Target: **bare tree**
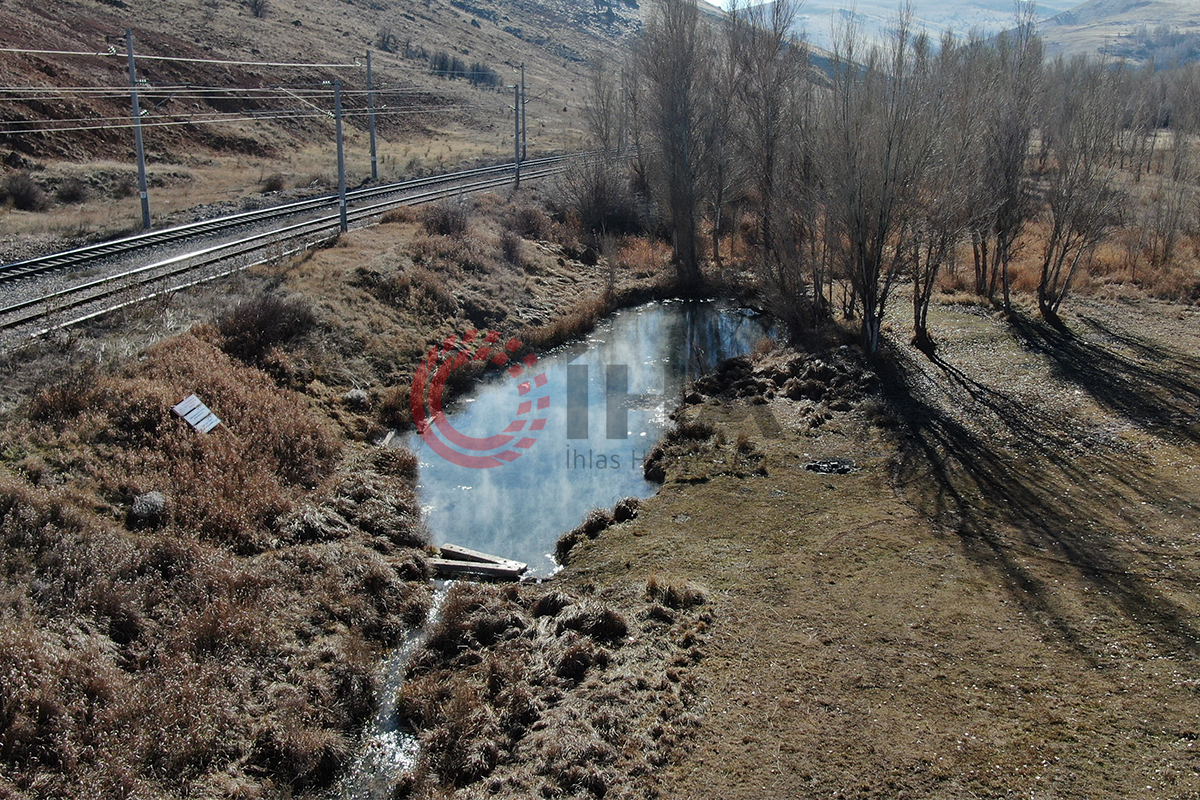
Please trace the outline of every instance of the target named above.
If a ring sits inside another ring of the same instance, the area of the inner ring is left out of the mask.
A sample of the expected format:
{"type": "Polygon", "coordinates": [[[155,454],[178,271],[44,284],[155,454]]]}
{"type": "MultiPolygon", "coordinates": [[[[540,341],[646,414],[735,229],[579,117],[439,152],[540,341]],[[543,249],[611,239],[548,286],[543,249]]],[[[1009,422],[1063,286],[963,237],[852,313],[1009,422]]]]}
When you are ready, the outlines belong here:
{"type": "Polygon", "coordinates": [[[987,101],[986,87],[977,82],[973,62],[973,43],[961,47],[948,35],[943,38],[935,66],[921,90],[925,97],[922,118],[929,155],[920,191],[916,200],[916,212],[908,259],[913,285],[912,299],[913,305],[914,345],[929,354],[934,346],[928,330],[928,312],[941,268],[953,262],[957,246],[971,226],[974,194],[983,170],[984,135],[978,123],[987,101]]]}
{"type": "Polygon", "coordinates": [[[1168,148],[1164,155],[1164,166],[1148,208],[1150,264],[1158,265],[1170,262],[1174,256],[1180,232],[1185,227],[1190,210],[1194,203],[1196,174],[1194,138],[1200,130],[1200,85],[1197,81],[1195,68],[1174,70],[1169,79],[1167,106],[1169,110],[1168,148]]]}
{"type": "Polygon", "coordinates": [[[736,70],[732,89],[740,112],[740,145],[746,156],[747,170],[758,204],[759,240],[765,272],[777,272],[780,265],[780,254],[776,239],[781,213],[779,193],[785,181],[782,171],[785,145],[794,136],[792,99],[796,82],[804,78],[808,54],[791,33],[799,5],[793,0],[778,0],[770,4],[746,5],[735,3],[726,16],[726,29],[731,59],[736,70]]]}
{"type": "Polygon", "coordinates": [[[993,299],[999,282],[1002,288],[1004,308],[1011,306],[1009,269],[1020,234],[1036,210],[1027,163],[1036,116],[1036,99],[1040,90],[1043,55],[1042,43],[1035,31],[1035,19],[1032,2],[1018,5],[1017,25],[1013,31],[1000,34],[993,45],[980,50],[973,72],[978,80],[987,84],[992,99],[980,121],[985,133],[985,168],[975,186],[972,233],[976,293],[993,299]]]}
{"type": "Polygon", "coordinates": [[[647,129],[653,138],[658,160],[657,181],[661,195],[666,198],[666,209],[672,231],[673,255],[680,290],[686,293],[697,291],[701,283],[699,237],[699,207],[707,177],[710,136],[705,121],[714,101],[708,79],[711,58],[710,37],[700,20],[695,0],[664,0],[656,8],[642,35],[638,53],[647,129]]]}
{"type": "Polygon", "coordinates": [[[622,112],[622,94],[611,66],[602,56],[597,56],[592,61],[581,107],[581,111],[587,131],[595,145],[605,151],[614,151],[618,149],[621,136],[622,112]]]}
{"type": "Polygon", "coordinates": [[[825,109],[824,167],[825,205],[833,240],[862,310],[862,345],[870,354],[878,350],[887,298],[910,250],[914,224],[915,195],[930,152],[920,119],[925,110],[923,95],[918,90],[926,78],[930,63],[928,40],[924,35],[911,36],[911,8],[901,13],[887,49],[873,47],[860,55],[860,36],[851,26],[844,30],[835,42],[831,87],[825,109]]]}
{"type": "Polygon", "coordinates": [[[1050,228],[1044,247],[1038,290],[1039,311],[1047,321],[1057,322],[1059,310],[1074,277],[1118,217],[1120,197],[1112,185],[1116,170],[1117,121],[1111,111],[1113,74],[1107,64],[1078,57],[1067,63],[1060,57],[1054,64],[1051,95],[1047,101],[1042,128],[1053,132],[1054,148],[1047,178],[1046,205],[1050,228]]]}
{"type": "MultiPolygon", "coordinates": [[[[712,258],[718,269],[722,266],[720,239],[722,232],[728,225],[726,209],[729,204],[742,197],[742,167],[734,146],[735,132],[739,119],[735,105],[730,102],[713,104],[707,122],[707,138],[706,147],[709,153],[708,202],[712,258]]],[[[718,97],[732,98],[739,77],[737,65],[731,53],[727,39],[714,52],[714,62],[710,71],[713,92],[718,97]]]]}

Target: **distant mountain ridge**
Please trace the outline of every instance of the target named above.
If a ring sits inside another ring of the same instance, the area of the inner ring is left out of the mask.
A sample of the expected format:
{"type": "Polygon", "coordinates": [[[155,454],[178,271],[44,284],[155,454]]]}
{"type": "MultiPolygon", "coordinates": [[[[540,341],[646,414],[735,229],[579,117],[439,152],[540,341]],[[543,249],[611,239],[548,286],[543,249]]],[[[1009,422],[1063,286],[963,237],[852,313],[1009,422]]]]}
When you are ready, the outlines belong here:
{"type": "Polygon", "coordinates": [[[1200,42],[1200,4],[1194,0],[1089,0],[1047,20],[1040,27],[1050,55],[1084,53],[1104,53],[1113,57],[1139,61],[1152,57],[1160,61],[1172,56],[1194,61],[1200,52],[1188,44],[1189,35],[1200,42]]]}
{"type": "MultiPolygon", "coordinates": [[[[797,25],[798,32],[803,32],[810,43],[823,48],[832,47],[835,26],[853,20],[867,37],[883,39],[892,27],[900,9],[899,0],[860,0],[850,3],[840,0],[809,0],[800,7],[797,25]]],[[[937,38],[947,29],[963,36],[973,29],[986,34],[993,34],[1012,27],[1014,20],[1014,5],[1012,0],[917,0],[914,5],[915,24],[937,38]]],[[[1073,6],[1071,0],[1046,0],[1037,4],[1038,16],[1043,19],[1067,11],[1073,6]]]]}

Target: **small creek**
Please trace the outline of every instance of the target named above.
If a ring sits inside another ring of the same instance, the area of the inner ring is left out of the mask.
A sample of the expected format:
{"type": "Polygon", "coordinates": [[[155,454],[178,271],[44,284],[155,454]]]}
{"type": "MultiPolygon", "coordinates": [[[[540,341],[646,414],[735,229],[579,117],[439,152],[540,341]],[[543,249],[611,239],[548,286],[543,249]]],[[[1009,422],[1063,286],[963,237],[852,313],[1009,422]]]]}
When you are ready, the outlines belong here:
{"type": "MultiPolygon", "coordinates": [[[[468,436],[487,437],[505,429],[522,399],[518,383],[544,373],[546,381],[536,395],[549,398],[545,426],[513,462],[487,469],[472,469],[443,459],[416,433],[404,440],[420,460],[419,498],[436,544],[449,542],[527,563],[533,576],[546,576],[558,569],[551,555],[558,536],[577,525],[592,508],[609,507],[625,496],[649,497],[658,487],[642,477],[642,460],[664,431],[685,379],[711,369],[724,359],[749,352],[755,341],[769,333],[767,325],[746,311],[715,302],[668,301],[616,312],[585,340],[555,350],[539,359],[532,372],[515,381],[506,374],[483,382],[453,404],[446,416],[456,430],[468,436]],[[622,366],[626,374],[623,392],[610,391],[619,379],[622,366]],[[626,423],[610,432],[609,419],[626,423]]],[[[396,714],[396,702],[409,662],[439,621],[450,583],[436,582],[432,605],[425,621],[379,666],[379,706],[364,735],[360,751],[335,794],[343,800],[373,800],[390,796],[395,777],[413,769],[420,753],[416,736],[402,728],[396,714]]]]}
{"type": "Polygon", "coordinates": [[[396,713],[397,699],[411,658],[424,644],[440,619],[444,602],[452,582],[436,582],[431,605],[423,625],[411,632],[403,643],[389,654],[380,667],[378,679],[379,702],[374,716],[364,731],[358,755],[346,772],[336,795],[340,800],[383,800],[392,797],[394,778],[415,768],[419,754],[419,744],[415,734],[402,728],[396,713]]]}

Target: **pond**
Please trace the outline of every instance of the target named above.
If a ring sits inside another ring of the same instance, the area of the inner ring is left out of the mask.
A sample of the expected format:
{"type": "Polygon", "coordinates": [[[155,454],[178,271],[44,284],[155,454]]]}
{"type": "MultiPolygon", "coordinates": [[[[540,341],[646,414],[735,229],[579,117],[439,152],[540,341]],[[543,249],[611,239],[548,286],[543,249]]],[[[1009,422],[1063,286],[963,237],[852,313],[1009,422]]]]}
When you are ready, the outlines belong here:
{"type": "Polygon", "coordinates": [[[667,301],[616,312],[584,340],[538,356],[537,362],[515,377],[506,372],[482,382],[446,410],[426,432],[409,434],[405,443],[420,460],[418,495],[436,545],[451,543],[527,563],[532,576],[547,576],[557,568],[552,556],[557,537],[576,526],[592,508],[608,508],[625,496],[650,497],[659,486],[643,479],[642,459],[663,434],[687,378],[714,368],[721,360],[749,352],[756,341],[770,333],[765,321],[745,310],[712,301],[667,301]]]}

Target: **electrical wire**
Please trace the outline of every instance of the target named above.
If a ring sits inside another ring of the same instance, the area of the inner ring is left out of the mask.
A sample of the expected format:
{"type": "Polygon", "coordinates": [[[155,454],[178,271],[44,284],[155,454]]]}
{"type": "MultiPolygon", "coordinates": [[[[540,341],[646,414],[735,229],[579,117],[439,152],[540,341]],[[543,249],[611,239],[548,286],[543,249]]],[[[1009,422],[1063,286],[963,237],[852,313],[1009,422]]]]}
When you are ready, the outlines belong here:
{"type": "MultiPolygon", "coordinates": [[[[313,113],[307,109],[255,109],[233,112],[209,111],[182,111],[178,112],[164,111],[159,115],[152,115],[153,109],[162,106],[154,106],[143,111],[143,127],[161,121],[160,117],[176,117],[187,116],[189,120],[200,121],[220,120],[224,117],[242,115],[249,117],[270,119],[285,116],[307,115],[313,113]]],[[[100,116],[29,119],[0,121],[0,126],[68,124],[73,123],[90,124],[104,122],[130,122],[130,116],[126,114],[118,116],[100,116]]],[[[400,111],[426,111],[433,112],[451,106],[403,105],[392,106],[386,103],[376,106],[377,113],[385,111],[392,113],[400,111]]],[[[359,116],[371,113],[365,106],[343,105],[343,116],[359,116]]],[[[333,110],[309,104],[316,113],[312,115],[334,116],[333,110]]],[[[17,129],[0,132],[23,133],[31,129],[17,129]]],[[[456,104],[452,107],[472,107],[472,104],[456,104]]],[[[61,130],[65,128],[58,127],[53,130],[61,130]]]]}
{"type": "Polygon", "coordinates": [[[34,49],[18,48],[0,48],[0,52],[7,52],[21,54],[80,56],[109,57],[117,55],[115,47],[109,46],[108,50],[104,52],[66,51],[34,49]]]}
{"type": "MultiPolygon", "coordinates": [[[[186,63],[206,63],[211,64],[300,68],[364,68],[364,64],[356,58],[353,63],[268,62],[235,60],[191,58],[184,57],[144,55],[134,54],[134,61],[160,61],[186,63]]],[[[0,52],[25,54],[106,57],[126,57],[125,53],[119,53],[115,47],[109,46],[106,52],[65,51],[17,48],[0,48],[0,52]]]]}
{"type": "MultiPolygon", "coordinates": [[[[328,118],[333,116],[332,112],[306,112],[242,117],[215,117],[181,120],[164,120],[142,121],[140,127],[144,128],[169,127],[195,125],[319,118],[328,118]]],[[[132,120],[120,124],[84,125],[36,129],[8,130],[0,130],[0,136],[44,134],[101,130],[128,129],[136,127],[132,120]]],[[[375,113],[376,117],[386,117],[441,113],[480,107],[472,104],[464,104],[408,110],[377,109],[375,113]]],[[[369,116],[370,112],[366,110],[357,110],[350,112],[343,112],[343,118],[360,118],[369,116]]]]}
{"type": "MultiPolygon", "coordinates": [[[[151,99],[164,95],[183,100],[209,100],[244,96],[255,99],[310,98],[314,99],[331,98],[334,94],[334,89],[308,89],[294,92],[282,86],[243,89],[197,88],[188,87],[177,89],[167,86],[151,85],[138,87],[139,97],[151,99]]],[[[123,100],[129,98],[130,88],[106,88],[101,91],[81,91],[26,88],[0,87],[0,102],[50,101],[86,97],[91,100],[123,100]],[[17,96],[4,98],[5,93],[17,96]]],[[[376,97],[426,93],[428,89],[414,85],[389,88],[376,88],[372,90],[352,88],[342,88],[342,98],[364,97],[372,92],[376,97]]]]}

